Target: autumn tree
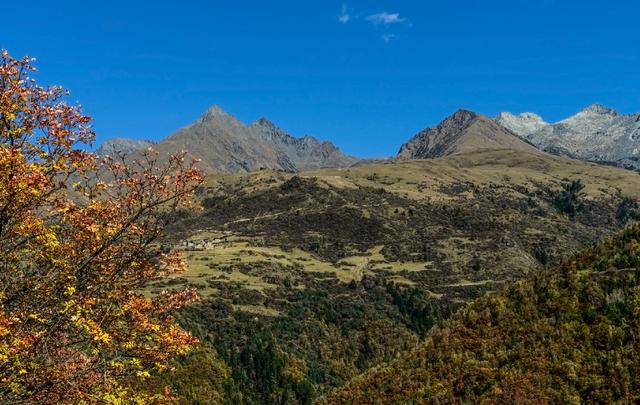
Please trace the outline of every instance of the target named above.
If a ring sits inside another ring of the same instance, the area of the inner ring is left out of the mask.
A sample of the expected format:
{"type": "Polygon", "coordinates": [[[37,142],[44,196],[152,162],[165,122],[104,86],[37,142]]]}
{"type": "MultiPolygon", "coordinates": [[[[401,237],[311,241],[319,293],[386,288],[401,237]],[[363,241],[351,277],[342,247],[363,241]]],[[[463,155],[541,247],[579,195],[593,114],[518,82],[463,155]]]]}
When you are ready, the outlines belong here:
{"type": "Polygon", "coordinates": [[[190,290],[149,298],[140,293],[146,280],[184,270],[185,265],[179,254],[161,246],[157,239],[174,212],[189,202],[193,189],[202,181],[199,173],[183,154],[164,159],[149,150],[136,159],[108,158],[102,161],[82,149],[94,138],[89,117],[82,114],[80,107],[65,103],[66,93],[59,87],[41,87],[30,76],[35,70],[30,59],[15,59],[3,50],[0,59],[0,403],[9,404],[160,402],[170,399],[170,393],[150,394],[132,392],[123,381],[133,376],[142,378],[164,368],[172,357],[185,352],[198,341],[179,328],[171,316],[171,311],[197,299],[195,291],[190,290]]]}

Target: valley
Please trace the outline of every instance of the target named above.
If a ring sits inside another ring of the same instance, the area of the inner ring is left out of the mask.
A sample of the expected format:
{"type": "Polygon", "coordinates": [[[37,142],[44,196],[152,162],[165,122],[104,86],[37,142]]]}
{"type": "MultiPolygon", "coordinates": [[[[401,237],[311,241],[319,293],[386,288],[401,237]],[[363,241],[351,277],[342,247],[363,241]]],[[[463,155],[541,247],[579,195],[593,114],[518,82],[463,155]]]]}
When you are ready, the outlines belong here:
{"type": "Polygon", "coordinates": [[[0,405],[223,405],[640,404],[640,159],[639,2],[476,1],[460,2],[239,2],[37,2],[4,2],[0,41],[0,405]]]}
{"type": "Polygon", "coordinates": [[[170,230],[166,244],[184,250],[190,270],[174,278],[149,284],[149,293],[195,286],[206,300],[181,312],[182,323],[221,356],[219,360],[230,368],[230,381],[224,393],[227,397],[240,396],[245,403],[308,403],[373,367],[391,361],[416,345],[442,321],[471,302],[545,268],[623,228],[629,218],[640,217],[635,205],[625,208],[624,201],[640,199],[640,176],[635,172],[539,153],[487,149],[433,159],[400,161],[299,173],[265,170],[247,174],[210,175],[198,196],[203,208],[200,212],[184,212],[170,230]],[[574,181],[584,186],[574,196],[579,204],[575,213],[565,212],[558,203],[574,181]],[[249,372],[257,367],[266,368],[260,375],[249,372]],[[267,352],[270,360],[260,360],[267,352]]]}

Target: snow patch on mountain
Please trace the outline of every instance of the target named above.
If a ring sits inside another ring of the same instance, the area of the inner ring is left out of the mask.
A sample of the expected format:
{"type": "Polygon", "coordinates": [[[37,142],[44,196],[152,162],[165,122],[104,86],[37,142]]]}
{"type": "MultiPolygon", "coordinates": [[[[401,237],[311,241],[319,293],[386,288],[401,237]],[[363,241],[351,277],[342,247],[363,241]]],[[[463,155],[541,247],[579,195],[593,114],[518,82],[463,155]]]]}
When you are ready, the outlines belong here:
{"type": "Polygon", "coordinates": [[[516,115],[509,112],[500,112],[496,118],[496,122],[509,129],[517,134],[528,133],[532,133],[541,129],[549,125],[542,117],[534,113],[526,112],[516,115]]]}

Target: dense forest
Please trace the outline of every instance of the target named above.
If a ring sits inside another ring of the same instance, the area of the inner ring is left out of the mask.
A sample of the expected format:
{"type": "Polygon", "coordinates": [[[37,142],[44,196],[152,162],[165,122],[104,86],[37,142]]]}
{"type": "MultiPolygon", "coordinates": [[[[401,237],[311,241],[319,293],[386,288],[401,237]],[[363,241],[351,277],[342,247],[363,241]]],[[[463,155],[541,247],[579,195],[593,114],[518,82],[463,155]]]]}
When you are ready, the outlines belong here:
{"type": "Polygon", "coordinates": [[[377,368],[320,401],[325,404],[482,402],[503,403],[632,403],[640,400],[640,337],[640,225],[635,225],[600,244],[568,259],[561,265],[536,274],[526,281],[517,282],[501,291],[479,299],[444,323],[417,348],[391,364],[377,368]]]}

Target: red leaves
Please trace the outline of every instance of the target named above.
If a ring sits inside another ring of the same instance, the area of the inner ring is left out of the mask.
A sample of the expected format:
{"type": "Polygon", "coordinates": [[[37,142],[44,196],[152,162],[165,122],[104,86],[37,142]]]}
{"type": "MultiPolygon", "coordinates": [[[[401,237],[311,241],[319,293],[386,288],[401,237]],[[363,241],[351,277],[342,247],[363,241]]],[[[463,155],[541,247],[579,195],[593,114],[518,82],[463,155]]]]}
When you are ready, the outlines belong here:
{"type": "Polygon", "coordinates": [[[199,299],[193,290],[147,298],[136,290],[149,279],[185,270],[185,264],[178,252],[164,251],[157,241],[172,212],[189,203],[193,191],[203,179],[193,162],[186,162],[184,153],[162,160],[154,151],[147,151],[136,162],[118,157],[99,162],[90,154],[76,147],[94,139],[89,117],[81,114],[79,107],[67,105],[63,99],[66,93],[59,87],[41,88],[24,74],[35,71],[28,58],[16,60],[3,50],[0,62],[0,270],[0,402],[52,403],[85,401],[94,402],[103,395],[117,395],[121,399],[135,394],[118,388],[118,381],[132,375],[146,375],[147,371],[164,367],[164,363],[174,355],[187,350],[198,341],[174,323],[170,312],[199,299]]]}

